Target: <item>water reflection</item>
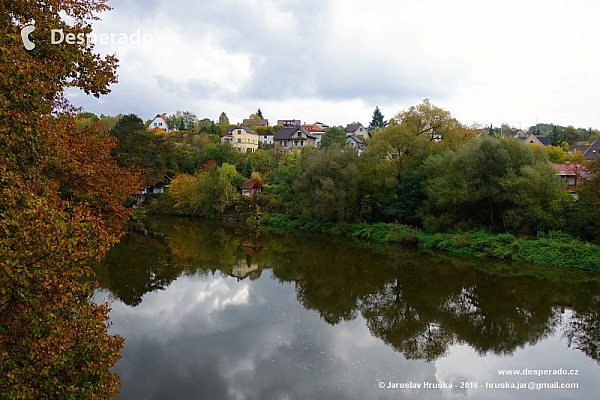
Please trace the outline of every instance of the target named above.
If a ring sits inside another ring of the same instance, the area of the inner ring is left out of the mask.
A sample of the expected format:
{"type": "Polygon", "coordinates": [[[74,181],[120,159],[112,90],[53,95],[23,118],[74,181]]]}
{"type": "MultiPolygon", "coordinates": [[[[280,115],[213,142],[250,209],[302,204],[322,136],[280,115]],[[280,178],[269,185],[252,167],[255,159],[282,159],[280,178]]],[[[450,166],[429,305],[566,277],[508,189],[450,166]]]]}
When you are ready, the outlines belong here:
{"type": "MultiPolygon", "coordinates": [[[[184,219],[157,219],[129,233],[97,268],[99,284],[125,305],[115,304],[115,329],[126,337],[141,335],[131,344],[127,343],[120,366],[125,391],[133,398],[144,398],[126,382],[146,381],[175,373],[157,366],[185,364],[200,377],[204,398],[237,398],[236,392],[247,393],[240,384],[252,379],[254,398],[277,398],[286,394],[292,398],[312,397],[294,384],[294,377],[324,390],[317,398],[371,398],[378,379],[400,379],[393,372],[413,359],[422,361],[402,370],[402,379],[437,379],[429,363],[438,360],[453,360],[450,350],[466,347],[478,357],[513,356],[521,349],[545,347],[557,337],[562,339],[552,349],[556,354],[555,364],[572,356],[572,348],[595,363],[600,361],[600,327],[599,320],[600,278],[599,274],[522,266],[482,260],[465,259],[407,249],[351,244],[348,239],[299,235],[289,236],[225,225],[200,223],[184,219]],[[134,359],[157,370],[141,377],[135,367],[126,365],[134,359]],[[341,387],[357,380],[358,375],[364,377],[359,386],[347,391],[328,388],[333,379],[341,387]],[[407,360],[399,363],[385,348],[407,360]],[[282,364],[292,372],[286,377],[282,376],[282,364]],[[296,289],[293,300],[289,298],[290,288],[296,289]],[[144,348],[152,348],[152,354],[142,354],[144,348]],[[172,295],[160,297],[167,288],[172,295]],[[326,324],[314,318],[315,312],[326,324]],[[152,314],[156,319],[143,319],[152,314]]],[[[170,379],[169,387],[183,385],[193,391],[198,381],[182,372],[170,379]]],[[[600,369],[596,364],[589,372],[597,388],[600,369]]],[[[399,393],[378,393],[375,397],[396,397],[399,393]]]]}

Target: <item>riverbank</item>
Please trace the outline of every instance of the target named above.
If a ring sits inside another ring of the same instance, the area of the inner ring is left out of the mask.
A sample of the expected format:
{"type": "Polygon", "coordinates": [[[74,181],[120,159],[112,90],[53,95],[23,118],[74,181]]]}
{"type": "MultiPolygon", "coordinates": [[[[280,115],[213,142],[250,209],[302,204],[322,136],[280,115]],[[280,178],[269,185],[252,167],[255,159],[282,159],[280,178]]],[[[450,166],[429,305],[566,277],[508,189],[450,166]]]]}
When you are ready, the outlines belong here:
{"type": "Polygon", "coordinates": [[[363,239],[384,243],[388,243],[417,246],[422,248],[446,251],[458,254],[479,257],[484,257],[560,267],[568,267],[594,271],[600,271],[600,246],[583,242],[561,232],[552,232],[548,234],[539,234],[537,238],[524,240],[507,233],[499,234],[482,231],[447,233],[428,233],[406,225],[390,223],[360,224],[346,224],[308,220],[303,218],[293,218],[280,214],[267,214],[257,221],[253,218],[248,219],[248,223],[286,232],[302,230],[363,239]]]}

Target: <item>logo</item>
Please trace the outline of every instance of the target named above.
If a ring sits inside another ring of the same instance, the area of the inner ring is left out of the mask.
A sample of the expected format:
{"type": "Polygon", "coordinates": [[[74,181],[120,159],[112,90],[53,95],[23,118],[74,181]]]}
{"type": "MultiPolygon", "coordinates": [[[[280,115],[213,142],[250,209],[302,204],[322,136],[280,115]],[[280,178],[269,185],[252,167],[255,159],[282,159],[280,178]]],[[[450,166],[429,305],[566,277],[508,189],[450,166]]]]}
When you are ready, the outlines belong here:
{"type": "Polygon", "coordinates": [[[29,51],[35,48],[35,43],[32,42],[29,38],[29,34],[31,34],[35,29],[35,21],[32,21],[31,25],[26,25],[21,31],[21,36],[25,49],[29,51]]]}

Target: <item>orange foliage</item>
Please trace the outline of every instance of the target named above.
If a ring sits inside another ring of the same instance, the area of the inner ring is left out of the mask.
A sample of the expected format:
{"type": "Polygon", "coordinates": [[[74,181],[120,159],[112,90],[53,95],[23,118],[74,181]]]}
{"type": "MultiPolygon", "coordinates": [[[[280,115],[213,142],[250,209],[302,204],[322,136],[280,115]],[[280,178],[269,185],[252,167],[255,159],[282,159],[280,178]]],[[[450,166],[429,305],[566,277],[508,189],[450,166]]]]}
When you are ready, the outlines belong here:
{"type": "Polygon", "coordinates": [[[121,204],[139,187],[137,177],[119,168],[111,157],[112,139],[97,133],[98,129],[76,130],[73,113],[66,111],[58,116],[51,113],[69,108],[61,94],[66,86],[75,86],[95,96],[109,92],[108,84],[116,82],[116,59],[112,55],[101,60],[90,47],[50,45],[49,29],[60,28],[74,33],[90,31],[89,21],[95,19],[95,14],[108,8],[103,0],[52,0],[41,2],[19,0],[3,3],[3,11],[0,15],[0,398],[68,398],[105,399],[115,395],[120,378],[109,370],[118,359],[123,338],[108,334],[108,306],[92,303],[95,283],[81,283],[92,274],[87,262],[102,257],[121,235],[121,227],[130,215],[121,204]],[[31,52],[24,49],[19,30],[32,19],[36,20],[36,28],[31,36],[36,46],[31,52]],[[72,17],[73,25],[69,26],[60,14],[72,17]]]}

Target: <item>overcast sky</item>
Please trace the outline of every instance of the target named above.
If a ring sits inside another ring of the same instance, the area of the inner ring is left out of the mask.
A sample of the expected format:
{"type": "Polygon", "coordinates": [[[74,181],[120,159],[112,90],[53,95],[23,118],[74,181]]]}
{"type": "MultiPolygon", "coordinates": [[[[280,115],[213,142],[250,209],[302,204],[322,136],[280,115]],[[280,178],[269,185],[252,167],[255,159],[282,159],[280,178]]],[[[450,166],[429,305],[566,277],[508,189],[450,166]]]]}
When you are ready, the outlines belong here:
{"type": "Polygon", "coordinates": [[[112,87],[112,93],[99,99],[74,91],[68,92],[73,103],[97,114],[136,113],[145,121],[160,112],[191,111],[200,118],[207,117],[216,120],[223,110],[234,124],[260,108],[272,124],[278,119],[298,119],[308,123],[319,121],[334,125],[344,125],[353,121],[370,122],[373,110],[378,104],[386,119],[426,98],[436,105],[449,111],[464,124],[506,124],[526,128],[538,122],[600,128],[600,21],[600,2],[589,0],[402,0],[207,0],[192,2],[182,0],[110,1],[114,9],[101,15],[102,21],[95,24],[95,33],[132,35],[138,32],[152,36],[152,43],[139,43],[129,35],[128,43],[96,44],[96,50],[104,54],[116,53],[120,60],[119,83],[112,87]]]}

